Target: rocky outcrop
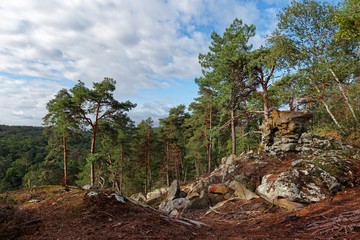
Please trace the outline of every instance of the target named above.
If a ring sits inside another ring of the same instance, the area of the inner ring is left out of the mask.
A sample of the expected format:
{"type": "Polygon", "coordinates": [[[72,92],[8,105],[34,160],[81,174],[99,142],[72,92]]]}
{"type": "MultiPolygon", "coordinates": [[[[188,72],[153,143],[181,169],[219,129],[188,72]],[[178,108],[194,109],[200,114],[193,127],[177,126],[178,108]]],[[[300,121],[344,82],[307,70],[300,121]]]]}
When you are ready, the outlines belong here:
{"type": "Polygon", "coordinates": [[[285,153],[292,152],[310,154],[319,154],[322,152],[330,150],[343,150],[347,151],[353,147],[345,145],[335,139],[318,136],[318,135],[306,132],[305,123],[311,118],[311,114],[301,112],[283,111],[276,111],[276,110],[271,113],[272,117],[263,123],[260,127],[262,134],[262,146],[266,153],[271,156],[282,155],[285,153]]]}
{"type": "Polygon", "coordinates": [[[237,156],[233,155],[223,158],[218,168],[208,175],[200,177],[181,189],[177,180],[173,181],[170,187],[148,193],[146,203],[150,204],[169,214],[175,215],[185,212],[209,208],[221,205],[221,202],[239,198],[250,201],[262,198],[281,207],[291,210],[299,209],[307,205],[324,199],[345,188],[358,185],[360,181],[360,157],[360,151],[333,139],[306,132],[305,123],[311,118],[311,114],[299,112],[285,112],[273,111],[271,119],[263,123],[261,127],[263,134],[262,142],[265,151],[258,153],[250,152],[237,156]]]}
{"type": "Polygon", "coordinates": [[[279,111],[275,110],[270,114],[273,116],[266,121],[259,127],[262,131],[262,143],[265,147],[273,145],[279,139],[287,139],[286,143],[291,143],[298,140],[303,132],[305,132],[305,124],[313,115],[301,112],[285,111],[279,111]]]}
{"type": "Polygon", "coordinates": [[[360,160],[360,153],[339,143],[331,141],[325,138],[319,138],[315,135],[305,135],[299,138],[304,149],[304,153],[278,156],[268,156],[250,152],[237,157],[233,156],[223,158],[219,167],[206,177],[202,177],[191,183],[182,187],[183,191],[177,188],[177,183],[173,182],[173,189],[167,197],[162,197],[161,210],[172,215],[208,208],[228,199],[239,198],[250,201],[253,199],[262,198],[281,207],[291,210],[298,209],[329,197],[347,187],[352,187],[360,183],[360,165],[355,163],[360,160]],[[326,150],[322,152],[314,151],[317,146],[324,148],[334,146],[339,150],[326,150]],[[318,142],[314,139],[322,139],[322,141],[329,141],[331,145],[318,142]],[[311,144],[312,149],[306,150],[310,140],[315,142],[311,144]],[[179,195],[184,191],[188,193],[185,198],[179,195]]]}

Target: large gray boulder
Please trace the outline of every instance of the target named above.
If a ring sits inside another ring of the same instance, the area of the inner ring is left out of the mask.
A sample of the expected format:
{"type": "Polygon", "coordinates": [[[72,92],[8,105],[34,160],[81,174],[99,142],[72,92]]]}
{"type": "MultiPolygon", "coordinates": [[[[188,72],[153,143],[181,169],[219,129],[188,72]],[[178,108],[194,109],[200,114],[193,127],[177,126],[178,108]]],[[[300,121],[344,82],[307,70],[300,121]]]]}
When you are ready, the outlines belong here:
{"type": "Polygon", "coordinates": [[[331,196],[334,193],[341,190],[346,187],[353,187],[356,183],[356,179],[352,177],[356,175],[350,161],[341,156],[323,154],[320,156],[308,156],[306,160],[302,159],[294,161],[289,169],[283,172],[276,174],[268,174],[263,177],[261,183],[257,188],[257,193],[266,199],[272,201],[284,198],[292,202],[305,203],[307,204],[319,201],[331,196]]]}
{"type": "Polygon", "coordinates": [[[174,180],[171,184],[169,188],[167,196],[166,201],[171,201],[177,198],[179,198],[180,192],[181,191],[180,186],[178,180],[174,180]]]}
{"type": "Polygon", "coordinates": [[[178,198],[168,202],[167,203],[164,209],[164,213],[169,214],[176,215],[180,209],[184,209],[190,202],[190,200],[185,198],[178,198]],[[177,211],[174,211],[175,210],[177,211]]]}

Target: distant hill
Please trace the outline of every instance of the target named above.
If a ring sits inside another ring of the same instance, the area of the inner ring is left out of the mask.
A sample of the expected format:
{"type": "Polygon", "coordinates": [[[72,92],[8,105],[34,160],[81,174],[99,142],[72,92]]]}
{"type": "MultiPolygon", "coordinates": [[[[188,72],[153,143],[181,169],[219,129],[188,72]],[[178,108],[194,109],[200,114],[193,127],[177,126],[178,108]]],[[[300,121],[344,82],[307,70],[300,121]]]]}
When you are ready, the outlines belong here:
{"type": "MultiPolygon", "coordinates": [[[[59,184],[63,175],[62,170],[61,153],[50,161],[46,162],[45,160],[50,150],[48,146],[49,137],[44,132],[45,127],[17,126],[12,126],[0,125],[0,192],[4,192],[10,190],[14,190],[28,185],[59,184]]],[[[68,152],[75,151],[77,152],[73,155],[72,159],[76,160],[81,159],[88,145],[87,141],[83,139],[77,139],[68,152]]],[[[81,164],[79,166],[80,161],[78,161],[70,167],[73,175],[76,175],[81,164]]],[[[61,144],[58,144],[59,150],[61,150],[61,144]]],[[[76,180],[76,177],[72,177],[72,181],[76,180]]]]}

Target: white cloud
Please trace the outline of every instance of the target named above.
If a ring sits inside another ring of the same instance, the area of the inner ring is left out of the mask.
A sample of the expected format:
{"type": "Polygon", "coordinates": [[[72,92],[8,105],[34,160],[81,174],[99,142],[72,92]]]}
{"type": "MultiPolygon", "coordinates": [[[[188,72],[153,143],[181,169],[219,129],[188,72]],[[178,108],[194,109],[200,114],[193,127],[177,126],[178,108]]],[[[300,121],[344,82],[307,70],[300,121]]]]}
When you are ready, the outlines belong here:
{"type": "Polygon", "coordinates": [[[1,124],[14,125],[39,125],[42,123],[42,119],[46,114],[46,104],[62,87],[60,84],[52,81],[40,79],[29,80],[25,79],[11,79],[0,75],[0,104],[1,120],[1,124]]]}
{"type": "MultiPolygon", "coordinates": [[[[222,33],[235,17],[243,19],[246,24],[261,22],[262,14],[258,2],[250,1],[226,0],[221,1],[209,0],[124,0],[120,1],[106,0],[74,0],[70,1],[54,0],[27,0],[12,0],[0,2],[0,71],[7,74],[57,80],[68,79],[75,83],[79,78],[90,86],[93,81],[100,81],[105,77],[111,77],[117,80],[117,96],[138,96],[138,89],[153,89],[166,88],[173,84],[173,79],[188,80],[200,75],[201,71],[197,57],[200,52],[207,52],[210,41],[209,37],[212,30],[222,33]]],[[[18,98],[20,103],[12,103],[8,109],[2,108],[1,112],[11,118],[20,120],[15,124],[40,125],[42,116],[46,111],[44,103],[61,88],[61,81],[52,86],[49,81],[37,80],[30,81],[25,77],[20,80],[14,80],[10,77],[0,77],[1,88],[5,87],[6,91],[16,91],[11,95],[6,93],[0,96],[0,105],[18,98]],[[26,109],[27,105],[33,106],[26,109]]],[[[262,35],[254,40],[258,45],[264,40],[262,35]]],[[[150,108],[154,116],[161,114],[150,108]]],[[[0,123],[12,124],[8,121],[1,120],[0,123]]],[[[142,109],[145,114],[147,109],[142,109]]]]}

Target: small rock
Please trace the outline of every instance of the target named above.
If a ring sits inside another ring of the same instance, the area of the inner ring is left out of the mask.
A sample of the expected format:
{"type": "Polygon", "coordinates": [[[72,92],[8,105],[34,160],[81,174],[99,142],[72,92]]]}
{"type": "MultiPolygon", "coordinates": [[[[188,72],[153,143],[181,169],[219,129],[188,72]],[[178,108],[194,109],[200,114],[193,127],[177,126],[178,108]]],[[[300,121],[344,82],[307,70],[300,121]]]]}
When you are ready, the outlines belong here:
{"type": "Polygon", "coordinates": [[[116,194],[114,195],[116,200],[122,203],[125,203],[125,200],[123,196],[121,195],[116,194]]]}
{"type": "Polygon", "coordinates": [[[140,192],[141,193],[134,194],[130,196],[130,198],[136,201],[143,202],[147,201],[146,200],[145,196],[140,192]]]}
{"type": "Polygon", "coordinates": [[[275,199],[274,202],[275,204],[288,210],[294,211],[292,210],[298,210],[305,207],[306,205],[299,203],[290,201],[290,200],[283,198],[279,199],[275,199]]]}
{"type": "Polygon", "coordinates": [[[87,196],[92,197],[96,197],[100,195],[100,194],[101,193],[97,192],[92,191],[91,193],[90,191],[87,195],[87,196]]]}
{"type": "Polygon", "coordinates": [[[100,189],[102,188],[95,186],[91,185],[87,184],[89,185],[84,185],[83,188],[84,190],[88,190],[93,189],[93,190],[100,189]]]}
{"type": "Polygon", "coordinates": [[[177,209],[174,209],[170,214],[170,215],[175,216],[177,216],[179,213],[177,209]]]}
{"type": "Polygon", "coordinates": [[[215,185],[211,185],[208,190],[209,193],[223,194],[223,195],[227,193],[229,190],[229,189],[226,185],[222,184],[213,184],[215,185]]]}
{"type": "Polygon", "coordinates": [[[191,200],[200,196],[198,192],[193,192],[189,194],[185,197],[190,200],[191,200]]]}

